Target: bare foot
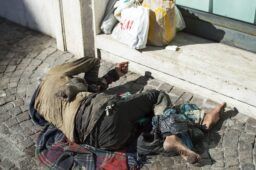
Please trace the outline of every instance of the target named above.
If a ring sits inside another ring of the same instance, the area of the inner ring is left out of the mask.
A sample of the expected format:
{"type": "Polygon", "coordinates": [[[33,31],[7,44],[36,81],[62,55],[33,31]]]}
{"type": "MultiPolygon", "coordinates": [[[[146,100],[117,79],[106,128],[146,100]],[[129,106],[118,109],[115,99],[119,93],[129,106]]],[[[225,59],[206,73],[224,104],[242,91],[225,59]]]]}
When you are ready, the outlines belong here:
{"type": "Polygon", "coordinates": [[[220,114],[224,109],[226,107],[226,103],[223,103],[217,106],[213,109],[211,111],[207,112],[203,120],[203,121],[202,125],[205,126],[205,130],[209,130],[214,125],[218,122],[220,118],[220,114]]]}
{"type": "Polygon", "coordinates": [[[170,135],[172,136],[167,136],[165,140],[163,146],[164,144],[164,150],[167,151],[174,151],[180,154],[183,159],[192,164],[196,163],[200,160],[200,156],[188,148],[182,143],[181,139],[174,135],[170,135]]]}

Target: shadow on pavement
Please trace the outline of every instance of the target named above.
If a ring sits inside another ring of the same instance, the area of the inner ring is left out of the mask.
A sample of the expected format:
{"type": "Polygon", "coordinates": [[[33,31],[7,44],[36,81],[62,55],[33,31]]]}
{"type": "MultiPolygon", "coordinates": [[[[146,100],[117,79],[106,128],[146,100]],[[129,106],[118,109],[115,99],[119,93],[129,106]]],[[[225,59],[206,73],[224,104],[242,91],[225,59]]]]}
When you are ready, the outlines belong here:
{"type": "Polygon", "coordinates": [[[238,111],[235,107],[234,109],[223,112],[219,121],[209,132],[205,133],[205,137],[200,141],[197,141],[195,148],[195,151],[200,154],[202,159],[199,162],[196,166],[200,166],[200,167],[214,164],[216,161],[211,156],[209,152],[209,149],[215,148],[220,144],[221,140],[221,136],[219,133],[226,120],[227,120],[237,115],[238,113],[238,111]]]}
{"type": "Polygon", "coordinates": [[[150,72],[145,72],[144,76],[141,76],[136,79],[132,81],[130,81],[122,85],[117,86],[106,90],[104,93],[112,95],[117,94],[121,94],[126,92],[130,92],[132,94],[138,93],[142,92],[144,88],[147,84],[148,81],[153,78],[150,72]]]}

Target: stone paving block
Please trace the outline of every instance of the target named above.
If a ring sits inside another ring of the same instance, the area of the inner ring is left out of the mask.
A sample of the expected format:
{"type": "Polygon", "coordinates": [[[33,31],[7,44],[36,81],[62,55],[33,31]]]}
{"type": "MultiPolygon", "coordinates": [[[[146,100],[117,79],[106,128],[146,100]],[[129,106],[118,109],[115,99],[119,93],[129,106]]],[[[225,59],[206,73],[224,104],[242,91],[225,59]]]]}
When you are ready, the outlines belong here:
{"type": "Polygon", "coordinates": [[[21,63],[23,64],[19,64],[16,69],[16,71],[21,71],[21,75],[23,73],[25,69],[28,65],[28,64],[21,63]]]}
{"type": "Polygon", "coordinates": [[[220,160],[222,159],[218,160],[214,163],[213,164],[211,167],[211,169],[224,169],[225,165],[223,158],[222,160],[220,160]]]}
{"type": "Polygon", "coordinates": [[[5,75],[3,76],[9,80],[12,76],[12,72],[6,72],[3,74],[5,75]]]}
{"type": "Polygon", "coordinates": [[[51,67],[54,66],[55,60],[62,55],[62,52],[58,50],[48,56],[44,61],[44,62],[48,63],[51,67]]]}
{"type": "Polygon", "coordinates": [[[21,128],[20,124],[15,124],[17,125],[12,126],[10,129],[11,132],[15,132],[16,133],[22,134],[22,126],[21,128]]]}
{"type": "Polygon", "coordinates": [[[160,84],[159,81],[158,81],[154,79],[152,81],[151,79],[148,83],[148,85],[150,85],[156,88],[158,88],[160,84]]]}
{"type": "Polygon", "coordinates": [[[22,98],[15,98],[17,99],[11,102],[14,106],[15,107],[19,107],[19,108],[24,105],[24,102],[22,98]]]}
{"type": "Polygon", "coordinates": [[[19,78],[20,80],[22,73],[23,75],[24,70],[15,70],[17,71],[13,72],[12,77],[17,78],[19,78]]]}
{"type": "Polygon", "coordinates": [[[155,89],[155,87],[148,85],[147,85],[143,88],[143,92],[150,90],[155,89]]]}
{"type": "Polygon", "coordinates": [[[40,65],[42,61],[40,60],[34,59],[30,64],[30,66],[39,66],[40,65]]]}
{"type": "Polygon", "coordinates": [[[239,137],[240,133],[238,130],[229,129],[225,134],[223,138],[223,144],[224,148],[237,148],[238,144],[239,137]]]}
{"type": "Polygon", "coordinates": [[[29,137],[34,141],[35,144],[40,133],[38,132],[34,134],[29,137]]]}
{"type": "Polygon", "coordinates": [[[25,155],[32,158],[35,157],[35,149],[37,148],[33,145],[29,147],[24,150],[24,152],[27,154],[25,155]]]}
{"type": "Polygon", "coordinates": [[[6,103],[5,99],[4,98],[0,98],[0,105],[2,105],[6,103]]]}
{"type": "Polygon", "coordinates": [[[23,160],[19,161],[19,168],[22,170],[29,170],[27,169],[33,170],[38,169],[35,161],[32,159],[28,157],[25,157],[23,160]]]}
{"type": "Polygon", "coordinates": [[[242,142],[243,140],[243,142],[252,146],[253,146],[253,145],[255,141],[255,135],[251,134],[243,133],[241,133],[239,140],[239,142],[242,142]]]}
{"type": "Polygon", "coordinates": [[[255,127],[252,126],[248,124],[247,125],[246,123],[245,128],[246,133],[252,134],[256,134],[255,127]]]}
{"type": "Polygon", "coordinates": [[[15,95],[11,95],[4,98],[4,99],[6,103],[14,101],[16,98],[16,96],[15,95]]]}
{"type": "MultiPolygon", "coordinates": [[[[6,67],[8,64],[9,63],[8,59],[0,62],[0,66],[6,67]]],[[[3,70],[5,71],[6,68],[3,70]]]]}
{"type": "Polygon", "coordinates": [[[25,137],[20,133],[12,133],[10,136],[11,142],[17,145],[18,144],[22,143],[25,139],[25,137]]]}
{"type": "Polygon", "coordinates": [[[160,163],[166,167],[172,167],[174,164],[174,160],[170,159],[170,157],[163,157],[160,161],[162,162],[160,163]]]}
{"type": "Polygon", "coordinates": [[[0,66],[0,73],[4,73],[6,69],[6,66],[0,66]]]}
{"type": "Polygon", "coordinates": [[[242,132],[242,130],[243,132],[245,128],[245,124],[237,121],[236,120],[234,125],[229,128],[234,129],[235,129],[242,132]]]}
{"type": "Polygon", "coordinates": [[[160,85],[158,89],[159,90],[166,91],[164,92],[168,93],[172,90],[173,86],[172,86],[167,83],[164,83],[160,85]]]}
{"type": "Polygon", "coordinates": [[[170,91],[172,92],[168,93],[170,97],[172,103],[175,104],[176,102],[184,92],[182,92],[184,91],[176,87],[175,87],[170,91]]]}
{"type": "Polygon", "coordinates": [[[210,149],[209,152],[211,159],[216,160],[223,160],[224,158],[224,154],[222,149],[220,148],[212,148],[214,149],[210,149]]]}
{"type": "Polygon", "coordinates": [[[20,91],[18,92],[17,90],[17,95],[16,93],[17,97],[25,97],[26,96],[26,92],[24,91],[20,91]]]}
{"type": "Polygon", "coordinates": [[[59,65],[65,63],[65,62],[67,58],[70,58],[74,55],[70,53],[66,53],[64,54],[63,54],[59,57],[56,59],[54,64],[57,65],[59,65]]]}
{"type": "Polygon", "coordinates": [[[6,94],[7,96],[16,95],[17,88],[10,88],[6,89],[6,94]]]}
{"type": "Polygon", "coordinates": [[[27,111],[22,113],[18,115],[17,114],[17,119],[19,123],[30,119],[28,112],[27,111]]]}
{"type": "Polygon", "coordinates": [[[178,165],[174,165],[171,169],[175,170],[179,169],[180,170],[187,170],[187,169],[186,165],[182,164],[178,165]]]}
{"type": "Polygon", "coordinates": [[[232,158],[228,157],[226,158],[225,159],[225,167],[228,169],[232,167],[238,167],[239,165],[239,160],[237,158],[231,157],[232,158]]]}
{"type": "MultiPolygon", "coordinates": [[[[223,126],[230,128],[231,128],[235,125],[235,121],[231,119],[227,119],[225,122],[225,124],[223,126]]],[[[238,128],[237,130],[239,130],[238,128]]]]}
{"type": "Polygon", "coordinates": [[[18,84],[18,82],[11,82],[8,84],[8,88],[16,88],[18,84]]]}
{"type": "Polygon", "coordinates": [[[53,53],[56,52],[56,48],[49,47],[51,48],[47,48],[44,50],[36,57],[37,59],[42,61],[43,60],[53,53]]]}
{"type": "Polygon", "coordinates": [[[0,126],[0,134],[3,135],[10,135],[10,133],[9,129],[6,125],[2,123],[0,126]]]}
{"type": "MultiPolygon", "coordinates": [[[[15,65],[15,66],[20,64],[22,60],[21,58],[13,58],[9,63],[9,65],[15,65]]],[[[20,57],[22,57],[21,55],[20,57]]]]}
{"type": "Polygon", "coordinates": [[[19,106],[15,107],[9,110],[9,113],[14,116],[18,115],[18,114],[22,113],[22,112],[19,106]]]}
{"type": "Polygon", "coordinates": [[[36,133],[42,130],[42,127],[38,125],[33,125],[30,129],[35,133],[36,133]]]}
{"type": "MultiPolygon", "coordinates": [[[[0,154],[2,155],[5,151],[7,148],[6,147],[8,146],[8,142],[5,142],[7,141],[2,138],[0,138],[0,154]]],[[[2,157],[1,156],[1,158],[2,158],[2,157]]]]}
{"type": "Polygon", "coordinates": [[[230,157],[237,158],[238,156],[238,150],[235,148],[225,148],[224,152],[224,156],[226,157],[230,157]]]}
{"type": "Polygon", "coordinates": [[[28,106],[24,105],[22,106],[20,106],[21,111],[23,112],[28,111],[28,106]]]}
{"type": "Polygon", "coordinates": [[[254,127],[256,127],[256,119],[250,118],[249,118],[246,123],[248,125],[254,127]]]}
{"type": "Polygon", "coordinates": [[[20,123],[20,126],[24,128],[27,128],[25,127],[30,128],[34,125],[31,120],[27,120],[25,121],[20,123]]]}
{"type": "Polygon", "coordinates": [[[239,152],[239,159],[240,163],[244,163],[242,164],[249,163],[253,163],[253,158],[252,153],[249,153],[253,151],[242,151],[244,152],[239,152]]]}
{"type": "Polygon", "coordinates": [[[188,170],[201,170],[201,167],[194,165],[188,164],[187,166],[188,170]]]}
{"type": "Polygon", "coordinates": [[[3,113],[1,114],[0,115],[0,123],[7,121],[10,117],[11,119],[11,117],[12,116],[7,113],[3,113]]]}
{"type": "Polygon", "coordinates": [[[184,104],[185,103],[189,103],[193,96],[193,94],[188,92],[184,92],[180,98],[174,103],[177,105],[184,104]]]}
{"type": "Polygon", "coordinates": [[[206,165],[201,168],[203,170],[207,170],[211,169],[211,165],[206,165]]]}
{"type": "Polygon", "coordinates": [[[20,149],[23,151],[28,148],[34,145],[34,142],[32,138],[28,137],[25,139],[25,140],[20,143],[20,149]]]}
{"type": "Polygon", "coordinates": [[[163,168],[160,161],[156,161],[151,164],[151,168],[150,169],[160,170],[163,169],[163,168]]]}
{"type": "Polygon", "coordinates": [[[19,81],[20,77],[14,77],[10,78],[10,83],[17,82],[19,81]]]}
{"type": "Polygon", "coordinates": [[[240,170],[240,168],[238,167],[229,167],[228,170],[240,170]]]}
{"type": "Polygon", "coordinates": [[[1,106],[2,109],[0,110],[4,111],[1,113],[6,112],[12,109],[13,107],[14,109],[14,105],[10,102],[11,103],[7,103],[1,106]]]}
{"type": "Polygon", "coordinates": [[[23,127],[23,135],[26,137],[28,137],[34,134],[35,133],[32,129],[32,128],[25,127],[24,129],[23,127]]]}
{"type": "Polygon", "coordinates": [[[5,71],[7,73],[9,73],[15,71],[16,67],[17,66],[8,66],[5,71]]]}
{"type": "Polygon", "coordinates": [[[7,158],[6,158],[2,161],[1,162],[1,166],[5,169],[10,169],[15,167],[15,164],[12,162],[7,158]]]}
{"type": "Polygon", "coordinates": [[[0,86],[7,85],[9,83],[10,79],[10,78],[5,76],[1,79],[0,84],[0,86]]]}
{"type": "Polygon", "coordinates": [[[27,56],[30,55],[34,55],[34,56],[38,54],[36,53],[30,53],[25,57],[27,58],[23,58],[19,66],[21,65],[25,66],[26,64],[26,66],[29,65],[32,60],[33,59],[27,56]]]}
{"type": "Polygon", "coordinates": [[[5,122],[8,128],[10,128],[18,123],[17,119],[15,118],[11,118],[9,119],[5,122]]]}
{"type": "Polygon", "coordinates": [[[246,123],[249,118],[249,117],[240,113],[239,113],[233,117],[231,118],[238,121],[242,123],[246,123]]]}
{"type": "Polygon", "coordinates": [[[253,164],[242,164],[241,169],[244,170],[255,170],[255,165],[253,164]]]}
{"type": "Polygon", "coordinates": [[[140,169],[143,170],[149,170],[149,167],[147,167],[151,165],[145,165],[140,169]]]}
{"type": "Polygon", "coordinates": [[[21,94],[26,92],[26,85],[19,85],[17,89],[17,93],[20,93],[21,94]]]}

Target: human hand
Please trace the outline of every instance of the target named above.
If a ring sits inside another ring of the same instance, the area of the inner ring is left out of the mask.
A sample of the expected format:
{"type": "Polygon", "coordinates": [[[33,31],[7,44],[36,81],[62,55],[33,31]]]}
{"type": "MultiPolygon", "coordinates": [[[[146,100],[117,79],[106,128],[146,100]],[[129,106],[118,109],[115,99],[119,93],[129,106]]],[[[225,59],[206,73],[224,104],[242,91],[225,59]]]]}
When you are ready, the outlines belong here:
{"type": "Polygon", "coordinates": [[[128,68],[129,62],[123,62],[116,64],[116,67],[115,68],[119,76],[120,77],[124,75],[128,72],[128,68]]]}

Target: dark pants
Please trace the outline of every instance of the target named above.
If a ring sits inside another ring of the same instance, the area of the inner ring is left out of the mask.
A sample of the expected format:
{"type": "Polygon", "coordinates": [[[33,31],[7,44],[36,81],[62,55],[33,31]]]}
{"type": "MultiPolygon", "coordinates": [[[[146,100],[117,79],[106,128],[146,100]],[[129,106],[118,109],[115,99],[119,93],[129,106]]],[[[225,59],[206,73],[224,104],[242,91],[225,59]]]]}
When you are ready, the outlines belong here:
{"type": "Polygon", "coordinates": [[[161,91],[154,90],[150,90],[150,91],[139,94],[132,95],[124,99],[120,99],[110,111],[109,115],[104,114],[88,137],[85,143],[97,147],[112,150],[118,150],[123,148],[127,146],[132,141],[136,138],[136,134],[139,129],[135,129],[138,127],[137,124],[140,119],[147,116],[155,111],[161,112],[167,107],[171,104],[170,100],[168,95],[161,91]]]}

